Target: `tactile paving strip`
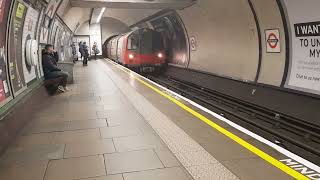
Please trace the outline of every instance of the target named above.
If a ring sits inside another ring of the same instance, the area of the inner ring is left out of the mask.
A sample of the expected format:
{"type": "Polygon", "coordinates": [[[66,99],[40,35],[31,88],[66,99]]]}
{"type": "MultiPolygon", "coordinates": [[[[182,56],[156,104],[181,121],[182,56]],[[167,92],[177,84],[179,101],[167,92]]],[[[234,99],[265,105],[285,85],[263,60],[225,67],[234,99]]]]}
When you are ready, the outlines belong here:
{"type": "Polygon", "coordinates": [[[119,77],[112,71],[108,71],[107,73],[117,86],[134,106],[137,110],[145,119],[152,127],[165,143],[181,163],[191,175],[194,179],[199,180],[235,180],[240,179],[236,176],[226,168],[202,147],[181,129],[169,119],[166,115],[161,112],[156,108],[148,101],[144,97],[138,93],[131,87],[125,81],[119,77]]]}

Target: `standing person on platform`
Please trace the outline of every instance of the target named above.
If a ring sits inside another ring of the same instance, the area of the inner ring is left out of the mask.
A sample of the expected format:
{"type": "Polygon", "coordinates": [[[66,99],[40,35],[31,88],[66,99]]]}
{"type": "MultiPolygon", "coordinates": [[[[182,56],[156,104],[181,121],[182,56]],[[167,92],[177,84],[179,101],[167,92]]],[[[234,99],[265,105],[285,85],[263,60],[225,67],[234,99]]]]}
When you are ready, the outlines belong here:
{"type": "Polygon", "coordinates": [[[84,66],[87,66],[89,55],[89,49],[87,45],[86,46],[86,42],[83,42],[82,46],[83,50],[83,54],[84,58],[83,63],[84,66]]]}
{"type": "Polygon", "coordinates": [[[56,80],[54,85],[52,85],[57,87],[57,88],[60,92],[64,92],[69,90],[66,85],[67,85],[67,83],[68,73],[63,71],[59,68],[56,66],[57,61],[54,55],[54,50],[52,45],[48,44],[45,47],[44,53],[43,53],[42,57],[42,61],[44,76],[46,80],[56,80]]]}
{"type": "Polygon", "coordinates": [[[96,42],[94,42],[94,44],[92,48],[94,56],[95,56],[95,59],[97,59],[97,54],[101,53],[100,52],[100,50],[99,50],[96,42]]]}
{"type": "Polygon", "coordinates": [[[83,43],[81,40],[79,43],[79,51],[81,55],[81,61],[84,56],[82,55],[84,55],[83,48],[83,43]]]}
{"type": "Polygon", "coordinates": [[[75,62],[78,61],[78,57],[75,43],[74,42],[71,44],[73,59],[73,63],[77,63],[75,62]]]}

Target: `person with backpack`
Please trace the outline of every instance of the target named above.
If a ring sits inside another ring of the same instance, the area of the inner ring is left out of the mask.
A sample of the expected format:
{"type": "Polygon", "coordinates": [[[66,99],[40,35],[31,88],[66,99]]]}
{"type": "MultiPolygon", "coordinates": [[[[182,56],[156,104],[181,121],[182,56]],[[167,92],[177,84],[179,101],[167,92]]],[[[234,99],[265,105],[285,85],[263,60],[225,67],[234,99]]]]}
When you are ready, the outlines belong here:
{"type": "Polygon", "coordinates": [[[76,46],[74,42],[71,44],[73,59],[73,63],[77,63],[75,62],[78,61],[78,56],[76,46]]]}
{"type": "Polygon", "coordinates": [[[89,50],[87,44],[86,46],[86,42],[83,42],[82,46],[83,52],[83,57],[84,57],[83,61],[83,65],[86,66],[87,66],[88,59],[89,57],[89,50]]]}

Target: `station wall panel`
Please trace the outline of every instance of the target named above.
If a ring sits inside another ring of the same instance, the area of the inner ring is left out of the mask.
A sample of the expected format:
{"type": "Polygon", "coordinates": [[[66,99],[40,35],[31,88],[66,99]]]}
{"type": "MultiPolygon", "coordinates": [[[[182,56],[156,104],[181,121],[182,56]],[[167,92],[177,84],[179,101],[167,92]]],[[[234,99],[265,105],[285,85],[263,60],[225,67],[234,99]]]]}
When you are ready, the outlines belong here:
{"type": "Polygon", "coordinates": [[[7,69],[7,49],[8,51],[7,44],[7,27],[9,15],[9,12],[11,4],[11,0],[2,0],[0,4],[0,106],[4,105],[7,101],[11,99],[12,97],[9,85],[9,79],[7,69]]]}
{"type": "Polygon", "coordinates": [[[4,111],[1,107],[0,112],[10,110],[10,107],[21,99],[26,94],[39,84],[43,76],[41,58],[42,54],[41,51],[45,44],[50,43],[55,45],[60,54],[60,60],[71,60],[71,45],[73,33],[63,21],[56,15],[56,11],[61,1],[51,0],[46,1],[40,0],[25,1],[21,0],[15,0],[11,1],[7,0],[2,0],[0,3],[0,107],[7,105],[4,111]],[[51,36],[54,24],[58,27],[53,37],[51,36]],[[7,103],[13,99],[12,103],[7,103]]]}
{"type": "Polygon", "coordinates": [[[190,52],[190,61],[189,68],[212,73],[221,76],[248,81],[254,81],[256,76],[259,62],[259,40],[258,33],[254,17],[247,0],[240,0],[236,1],[232,0],[217,1],[207,0],[200,0],[195,5],[180,11],[178,11],[186,27],[189,37],[194,37],[197,45],[196,50],[190,52]]]}
{"type": "Polygon", "coordinates": [[[269,1],[261,0],[252,1],[258,20],[260,28],[261,34],[262,52],[261,67],[258,79],[259,83],[271,85],[276,86],[280,86],[282,82],[285,70],[286,60],[286,42],[284,28],[282,19],[280,11],[276,0],[267,0],[269,1]],[[265,35],[267,30],[273,30],[271,29],[278,30],[280,32],[278,46],[280,46],[280,53],[267,53],[267,42],[268,40],[265,35]]]}

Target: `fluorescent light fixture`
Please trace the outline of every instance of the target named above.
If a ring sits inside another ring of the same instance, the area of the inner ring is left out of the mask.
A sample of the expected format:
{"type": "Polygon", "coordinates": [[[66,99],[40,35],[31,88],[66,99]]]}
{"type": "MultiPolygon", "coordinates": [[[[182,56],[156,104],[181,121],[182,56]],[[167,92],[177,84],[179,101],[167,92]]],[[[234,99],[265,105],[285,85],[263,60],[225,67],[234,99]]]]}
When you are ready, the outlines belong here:
{"type": "Polygon", "coordinates": [[[97,19],[96,23],[99,23],[106,8],[104,6],[101,10],[101,11],[97,19]]]}

